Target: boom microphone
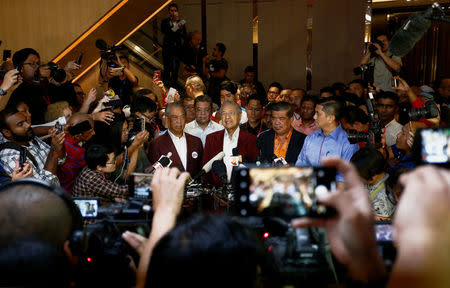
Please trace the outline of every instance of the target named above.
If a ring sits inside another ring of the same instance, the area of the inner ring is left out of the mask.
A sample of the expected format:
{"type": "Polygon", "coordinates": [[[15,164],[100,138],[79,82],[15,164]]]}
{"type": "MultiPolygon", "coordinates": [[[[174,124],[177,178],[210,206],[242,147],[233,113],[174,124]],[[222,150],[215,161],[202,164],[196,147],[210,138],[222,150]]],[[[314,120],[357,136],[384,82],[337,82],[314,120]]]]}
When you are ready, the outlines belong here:
{"type": "Polygon", "coordinates": [[[394,35],[390,41],[389,49],[393,54],[397,56],[402,57],[406,55],[412,50],[416,43],[418,41],[422,38],[425,33],[431,26],[431,22],[428,18],[432,17],[433,7],[429,7],[423,14],[415,13],[408,17],[406,21],[401,27],[394,35]]]}
{"type": "Polygon", "coordinates": [[[108,50],[108,47],[106,42],[102,39],[98,39],[95,41],[95,45],[98,49],[103,51],[108,50]]]}
{"type": "Polygon", "coordinates": [[[215,156],[211,159],[203,166],[201,171],[196,175],[190,183],[191,184],[195,181],[199,179],[204,175],[210,172],[212,167],[212,165],[215,161],[219,161],[222,160],[225,155],[226,154],[222,151],[215,156]]]}

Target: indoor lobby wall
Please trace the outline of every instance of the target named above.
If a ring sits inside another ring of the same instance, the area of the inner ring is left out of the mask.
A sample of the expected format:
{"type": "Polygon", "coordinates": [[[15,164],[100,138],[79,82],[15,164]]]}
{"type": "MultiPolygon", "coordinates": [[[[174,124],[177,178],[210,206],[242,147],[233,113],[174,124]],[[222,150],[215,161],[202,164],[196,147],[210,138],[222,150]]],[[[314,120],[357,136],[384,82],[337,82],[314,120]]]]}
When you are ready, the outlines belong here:
{"type": "Polygon", "coordinates": [[[3,42],[0,48],[12,50],[12,53],[22,48],[31,47],[39,51],[42,61],[49,61],[64,49],[98,20],[119,2],[119,0],[2,0],[0,12],[0,38],[3,42]]]}

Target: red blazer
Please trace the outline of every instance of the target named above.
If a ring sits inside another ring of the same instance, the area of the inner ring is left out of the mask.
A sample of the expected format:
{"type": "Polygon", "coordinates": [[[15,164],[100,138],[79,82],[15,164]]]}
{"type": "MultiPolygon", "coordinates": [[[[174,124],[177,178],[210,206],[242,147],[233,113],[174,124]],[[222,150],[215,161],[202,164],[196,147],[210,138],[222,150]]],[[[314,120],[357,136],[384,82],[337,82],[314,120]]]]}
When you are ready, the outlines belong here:
{"type": "MultiPolygon", "coordinates": [[[[257,156],[259,152],[256,146],[256,141],[257,137],[245,130],[240,129],[237,146],[239,151],[239,155],[242,155],[243,161],[246,162],[255,162],[257,156]]],[[[223,150],[223,146],[224,134],[225,130],[221,130],[207,135],[204,150],[202,164],[203,165],[223,150]]],[[[222,185],[222,182],[211,172],[206,175],[206,181],[214,185],[222,185]]]]}
{"type": "Polygon", "coordinates": [[[159,160],[161,155],[167,155],[168,152],[172,152],[171,160],[173,161],[170,167],[176,167],[181,171],[185,171],[190,172],[191,176],[195,176],[199,172],[201,168],[201,164],[203,153],[202,143],[200,139],[185,132],[186,141],[187,145],[187,164],[186,162],[187,169],[185,170],[183,166],[180,158],[175,147],[171,138],[168,132],[167,132],[162,135],[154,139],[150,142],[147,151],[147,155],[149,160],[152,164],[159,160]]]}

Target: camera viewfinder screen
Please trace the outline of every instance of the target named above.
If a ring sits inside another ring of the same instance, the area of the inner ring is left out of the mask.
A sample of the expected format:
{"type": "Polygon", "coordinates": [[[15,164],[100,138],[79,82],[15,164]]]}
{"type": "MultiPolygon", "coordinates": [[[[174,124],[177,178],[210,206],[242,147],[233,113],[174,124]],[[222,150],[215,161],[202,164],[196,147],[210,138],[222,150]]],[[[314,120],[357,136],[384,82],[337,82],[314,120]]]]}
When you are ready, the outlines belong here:
{"type": "Polygon", "coordinates": [[[81,213],[82,217],[87,218],[96,218],[98,215],[98,200],[96,199],[74,199],[74,202],[78,207],[81,213]]]}
{"type": "Polygon", "coordinates": [[[421,154],[423,162],[428,163],[437,164],[441,164],[449,162],[450,156],[450,129],[441,129],[435,130],[429,129],[421,130],[422,146],[422,152],[421,154]]]}
{"type": "Polygon", "coordinates": [[[292,167],[290,168],[258,168],[250,169],[249,202],[252,209],[256,209],[256,213],[263,216],[275,216],[287,219],[291,219],[296,217],[307,216],[315,217],[326,216],[327,208],[323,205],[317,203],[316,195],[320,193],[327,193],[331,190],[335,190],[335,180],[336,170],[328,168],[314,168],[292,167]]]}
{"type": "Polygon", "coordinates": [[[150,199],[151,197],[151,183],[153,176],[153,174],[136,173],[133,173],[134,189],[134,196],[135,198],[144,199],[150,199]]]}

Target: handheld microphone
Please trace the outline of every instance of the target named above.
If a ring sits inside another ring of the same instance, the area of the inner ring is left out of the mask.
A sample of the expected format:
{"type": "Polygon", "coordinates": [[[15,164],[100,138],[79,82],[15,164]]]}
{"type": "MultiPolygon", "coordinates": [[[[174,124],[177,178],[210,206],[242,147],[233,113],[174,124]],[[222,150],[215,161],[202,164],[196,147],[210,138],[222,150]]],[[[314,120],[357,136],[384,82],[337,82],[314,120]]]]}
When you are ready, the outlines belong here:
{"type": "Polygon", "coordinates": [[[236,147],[232,149],[232,156],[238,156],[239,155],[239,151],[238,147],[236,147]]]}
{"type": "Polygon", "coordinates": [[[212,170],[215,175],[225,184],[228,182],[227,171],[225,164],[221,160],[217,160],[212,163],[212,170]]]}
{"type": "Polygon", "coordinates": [[[172,161],[170,158],[172,156],[172,152],[168,152],[168,154],[167,155],[163,155],[159,158],[157,162],[153,164],[150,171],[147,173],[153,174],[155,171],[164,167],[168,167],[171,165],[172,161]]]}
{"type": "Polygon", "coordinates": [[[191,184],[195,181],[199,179],[204,175],[210,172],[212,167],[212,165],[215,161],[219,161],[223,159],[225,155],[226,154],[222,151],[215,156],[211,159],[203,166],[201,171],[196,175],[195,176],[189,184],[191,184]]]}

